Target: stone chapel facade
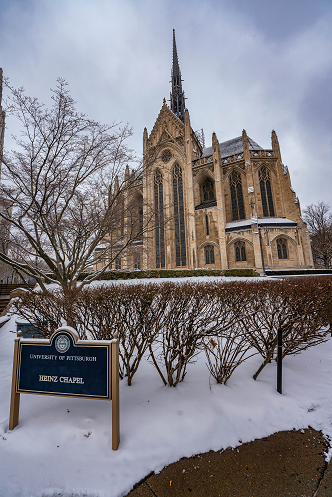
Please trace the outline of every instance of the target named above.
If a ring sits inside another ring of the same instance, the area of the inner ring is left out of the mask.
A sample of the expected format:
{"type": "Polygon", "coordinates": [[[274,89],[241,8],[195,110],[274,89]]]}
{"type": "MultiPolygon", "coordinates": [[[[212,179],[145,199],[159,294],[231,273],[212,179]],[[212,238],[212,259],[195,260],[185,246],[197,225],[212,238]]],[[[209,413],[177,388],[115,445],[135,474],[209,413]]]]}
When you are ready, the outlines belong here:
{"type": "MultiPolygon", "coordinates": [[[[297,268],[313,268],[311,247],[306,225],[301,217],[300,203],[292,187],[288,169],[282,162],[278,138],[273,129],[270,149],[263,149],[243,130],[241,136],[220,143],[214,132],[212,136],[212,146],[205,149],[199,135],[191,128],[189,112],[186,108],[176,47],[175,35],[173,30],[172,90],[169,107],[165,100],[150,134],[144,129],[143,140],[144,176],[138,179],[135,187],[142,200],[143,217],[147,215],[148,205],[152,206],[154,213],[154,228],[140,240],[136,241],[126,257],[126,267],[146,269],[163,269],[206,268],[215,269],[252,268],[262,272],[263,260],[266,269],[297,268]]],[[[126,175],[128,180],[130,174],[127,168],[126,175]]]]}

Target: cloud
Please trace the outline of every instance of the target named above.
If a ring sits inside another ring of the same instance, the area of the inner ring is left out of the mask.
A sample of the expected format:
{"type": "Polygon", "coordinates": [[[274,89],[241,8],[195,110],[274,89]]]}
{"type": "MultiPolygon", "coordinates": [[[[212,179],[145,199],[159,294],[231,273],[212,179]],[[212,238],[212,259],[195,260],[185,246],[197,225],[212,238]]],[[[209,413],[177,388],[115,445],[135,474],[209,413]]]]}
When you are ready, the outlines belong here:
{"type": "MultiPolygon", "coordinates": [[[[278,133],[284,162],[288,164],[294,187],[303,205],[321,200],[330,201],[331,167],[331,99],[330,95],[332,67],[332,4],[322,0],[281,0],[277,3],[270,0],[212,0],[187,2],[182,0],[59,0],[52,2],[43,0],[2,2],[0,13],[0,59],[5,73],[15,86],[25,86],[29,94],[36,95],[49,104],[49,88],[55,85],[56,77],[61,76],[67,80],[80,110],[103,122],[122,121],[132,123],[135,133],[129,143],[138,153],[142,153],[142,134],[145,126],[151,131],[162,104],[163,97],[169,98],[172,49],[172,28],[176,30],[179,58],[187,104],[194,129],[204,128],[209,146],[213,130],[221,141],[240,135],[243,128],[263,147],[270,148],[270,134],[273,127],[278,133]]],[[[9,128],[5,142],[9,143],[9,128]]]]}

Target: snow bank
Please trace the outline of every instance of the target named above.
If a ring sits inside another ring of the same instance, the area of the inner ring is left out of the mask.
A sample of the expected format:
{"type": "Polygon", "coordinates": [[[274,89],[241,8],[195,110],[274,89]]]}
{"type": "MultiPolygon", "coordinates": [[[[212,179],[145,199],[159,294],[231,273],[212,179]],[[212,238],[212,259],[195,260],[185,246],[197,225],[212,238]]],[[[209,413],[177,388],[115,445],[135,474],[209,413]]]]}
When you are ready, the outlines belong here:
{"type": "Polygon", "coordinates": [[[0,456],[1,460],[0,483],[1,495],[8,497],[44,497],[48,496],[77,497],[119,497],[127,494],[135,483],[152,471],[157,471],[182,457],[237,445],[272,434],[277,431],[303,428],[309,425],[332,437],[332,339],[297,356],[287,356],[284,361],[283,382],[283,395],[276,393],[276,366],[274,362],[266,366],[256,382],[251,378],[261,362],[259,355],[252,357],[235,371],[227,386],[215,384],[211,378],[211,389],[204,355],[199,356],[198,363],[189,366],[185,381],[174,388],[163,386],[157,372],[147,361],[143,361],[129,388],[124,381],[120,381],[120,421],[121,439],[118,452],[111,449],[111,403],[107,401],[63,398],[21,394],[20,423],[12,432],[8,432],[8,423],[14,334],[8,332],[15,329],[15,315],[0,331],[0,456]]]}

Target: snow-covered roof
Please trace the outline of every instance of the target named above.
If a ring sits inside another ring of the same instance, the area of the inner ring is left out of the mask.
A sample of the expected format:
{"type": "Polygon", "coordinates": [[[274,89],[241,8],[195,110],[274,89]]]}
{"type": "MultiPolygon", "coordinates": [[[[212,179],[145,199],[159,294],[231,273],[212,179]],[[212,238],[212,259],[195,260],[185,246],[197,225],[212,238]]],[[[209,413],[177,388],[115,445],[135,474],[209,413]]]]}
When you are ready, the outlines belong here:
{"type": "MultiPolygon", "coordinates": [[[[243,147],[242,136],[223,142],[219,143],[220,148],[221,158],[225,158],[243,152],[243,147]]],[[[263,150],[263,148],[258,145],[258,144],[248,136],[249,150],[263,150]]],[[[202,154],[201,158],[206,157],[212,154],[212,146],[210,147],[204,148],[202,154]]]]}
{"type": "Polygon", "coordinates": [[[109,247],[109,244],[100,244],[96,246],[95,251],[99,251],[104,250],[108,247],[109,247]]]}
{"type": "MultiPolygon", "coordinates": [[[[296,227],[297,223],[293,221],[286,218],[281,218],[274,217],[270,218],[258,218],[258,227],[296,227]]],[[[225,228],[226,232],[239,231],[251,229],[252,224],[256,223],[257,221],[255,218],[251,219],[236,221],[227,223],[225,228]]]]}

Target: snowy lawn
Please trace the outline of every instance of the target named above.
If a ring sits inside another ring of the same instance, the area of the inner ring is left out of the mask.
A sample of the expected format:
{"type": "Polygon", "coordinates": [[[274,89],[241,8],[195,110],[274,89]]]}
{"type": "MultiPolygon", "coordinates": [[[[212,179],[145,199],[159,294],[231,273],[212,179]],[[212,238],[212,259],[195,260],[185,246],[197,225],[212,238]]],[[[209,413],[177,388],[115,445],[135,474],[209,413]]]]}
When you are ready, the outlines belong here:
{"type": "MultiPolygon", "coordinates": [[[[167,278],[136,278],[124,280],[96,280],[89,284],[90,287],[97,287],[105,285],[120,284],[136,284],[163,283],[167,282],[176,283],[195,283],[218,282],[222,282],[224,283],[237,281],[244,282],[242,281],[251,282],[257,282],[269,280],[275,280],[281,278],[267,276],[266,278],[260,277],[235,277],[213,276],[201,276],[197,277],[189,277],[167,278]]],[[[49,284],[46,288],[53,289],[60,289],[59,285],[55,284],[49,284]]],[[[34,290],[37,291],[39,287],[38,288],[38,284],[34,290]]],[[[82,284],[78,281],[78,285],[82,284]]]]}
{"type": "Polygon", "coordinates": [[[251,377],[261,363],[260,355],[254,356],[237,368],[226,386],[216,384],[212,378],[210,387],[205,355],[201,353],[197,363],[189,366],[186,379],[175,388],[163,386],[157,371],[144,359],[130,387],[120,380],[120,423],[121,439],[118,451],[111,450],[111,401],[62,398],[21,394],[20,424],[10,433],[8,427],[14,334],[8,332],[15,329],[15,316],[0,329],[0,496],[12,497],[72,496],[79,497],[119,497],[129,492],[133,485],[151,471],[157,471],[182,457],[236,445],[269,435],[277,431],[311,426],[332,438],[332,339],[297,356],[287,356],[283,362],[283,395],[276,393],[276,366],[274,362],[266,367],[255,382],[251,377]]]}

